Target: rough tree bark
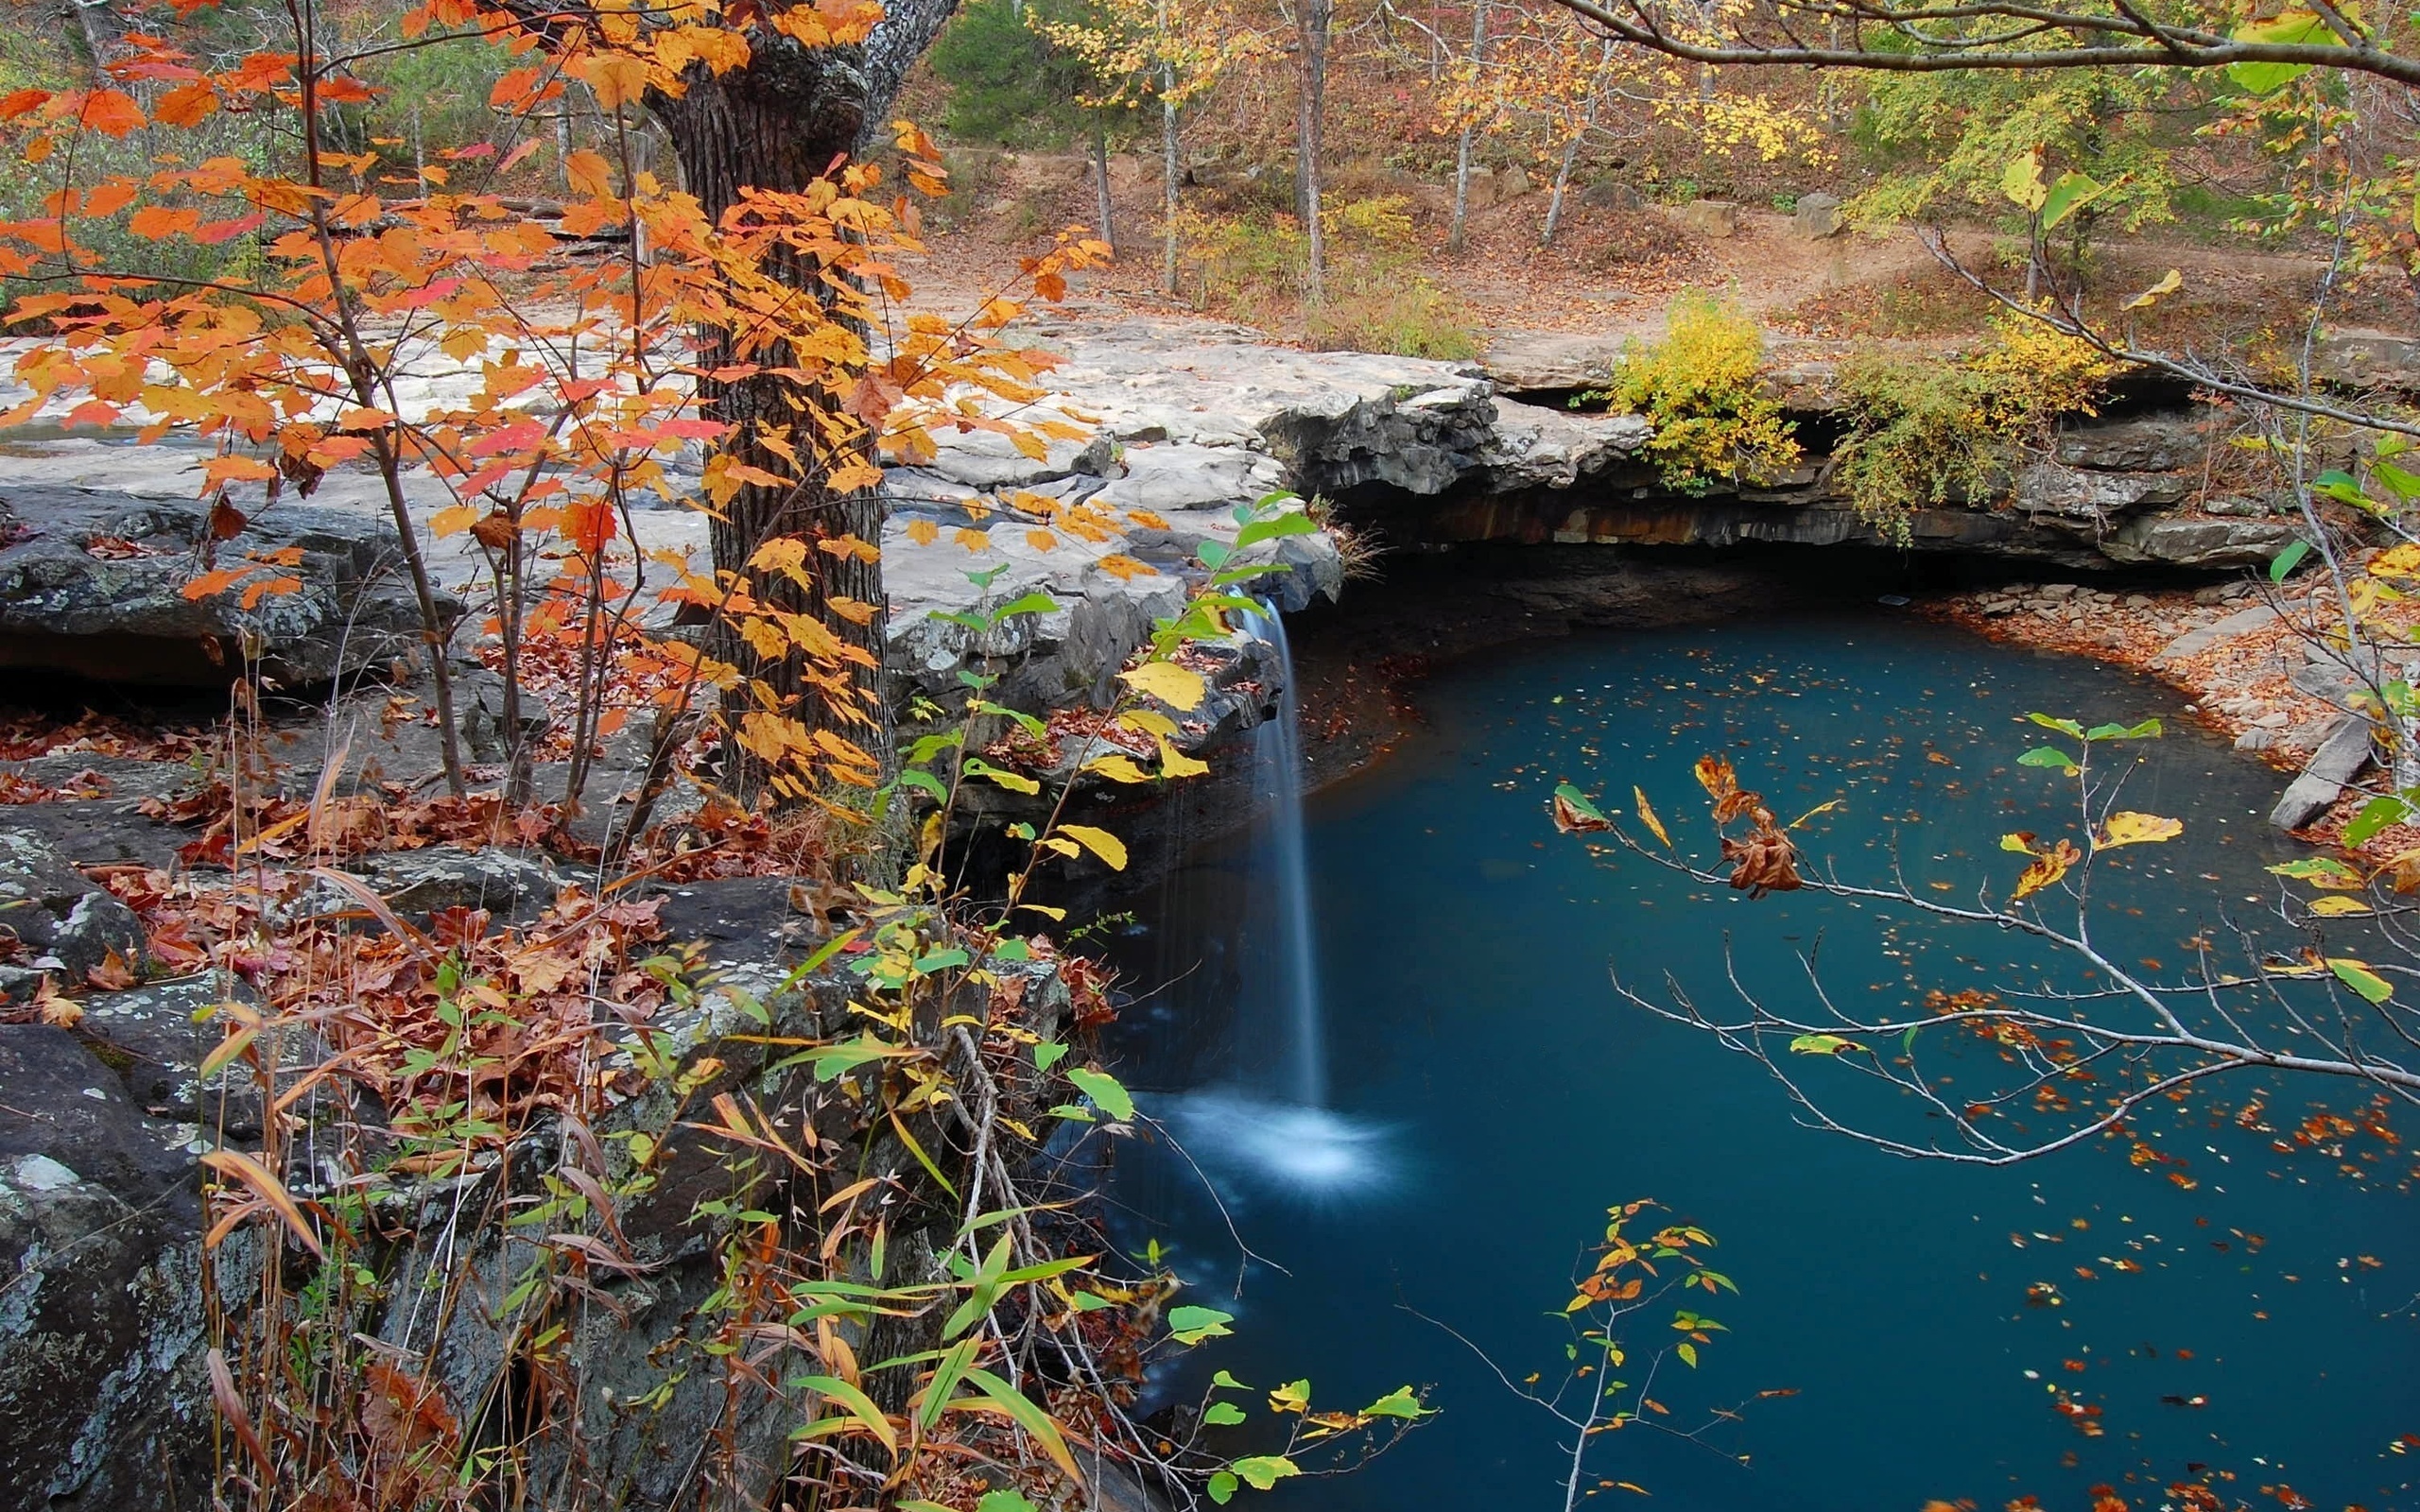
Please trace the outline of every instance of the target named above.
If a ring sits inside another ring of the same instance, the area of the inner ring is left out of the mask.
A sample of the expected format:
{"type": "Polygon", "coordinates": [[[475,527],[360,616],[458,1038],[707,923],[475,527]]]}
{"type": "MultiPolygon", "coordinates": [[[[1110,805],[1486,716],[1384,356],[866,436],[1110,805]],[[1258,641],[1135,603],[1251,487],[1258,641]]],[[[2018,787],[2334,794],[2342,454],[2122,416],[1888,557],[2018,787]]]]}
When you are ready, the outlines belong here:
{"type": "MultiPolygon", "coordinates": [[[[686,185],[709,217],[719,217],[748,188],[796,193],[881,140],[888,110],[908,68],[956,9],[956,0],[890,0],[883,19],[862,45],[810,48],[761,26],[751,38],[754,51],[747,66],[715,77],[697,68],[680,98],[651,94],[647,104],[668,136],[686,185]]],[[[789,610],[814,613],[840,641],[869,652],[874,665],[853,673],[872,726],[843,720],[804,684],[797,658],[768,662],[727,632],[717,652],[770,687],[809,728],[827,728],[866,748],[888,768],[890,753],[883,710],[884,585],[880,561],[812,553],[822,569],[811,593],[772,576],[752,586],[760,597],[789,610]],[[837,597],[878,606],[872,622],[859,626],[830,609],[837,597]]],[[[710,530],[714,563],[719,571],[741,571],[761,543],[778,538],[880,541],[886,507],[878,490],[838,493],[810,479],[792,487],[744,486],[710,530]]],[[[789,423],[795,393],[781,378],[758,376],[722,383],[700,381],[706,414],[736,428],[730,445],[739,459],[779,472],[785,467],[756,441],[757,426],[789,423]]],[[[772,276],[810,293],[821,288],[819,270],[801,260],[786,258],[768,267],[772,276]]],[[[724,774],[727,784],[752,797],[768,774],[735,751],[724,774]]],[[[720,335],[708,332],[699,365],[710,370],[730,357],[720,335]]],[[[787,354],[774,350],[754,359],[768,369],[787,363],[787,354]]]]}
{"type": "Polygon", "coordinates": [[[1174,62],[1164,60],[1160,65],[1164,207],[1162,291],[1171,295],[1178,292],[1180,249],[1179,201],[1182,176],[1179,133],[1179,111],[1173,100],[1176,85],[1174,62]]]}

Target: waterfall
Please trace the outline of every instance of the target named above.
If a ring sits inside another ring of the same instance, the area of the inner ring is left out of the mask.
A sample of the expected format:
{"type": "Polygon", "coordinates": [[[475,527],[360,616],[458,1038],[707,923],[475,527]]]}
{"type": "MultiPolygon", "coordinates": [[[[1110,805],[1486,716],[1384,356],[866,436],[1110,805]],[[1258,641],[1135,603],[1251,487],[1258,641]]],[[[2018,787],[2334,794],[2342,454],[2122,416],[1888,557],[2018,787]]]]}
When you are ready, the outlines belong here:
{"type": "Polygon", "coordinates": [[[1255,807],[1248,901],[1236,933],[1231,1022],[1236,1040],[1236,1083],[1203,1088],[1168,1101],[1168,1112],[1201,1171],[1214,1179],[1227,1202],[1270,1194],[1300,1201],[1329,1201],[1384,1191],[1397,1169],[1383,1145],[1386,1129],[1331,1108],[1303,802],[1303,765],[1294,669],[1285,627],[1272,606],[1243,614],[1243,627],[1269,646],[1283,684],[1274,715],[1251,733],[1255,807]]]}
{"type": "Polygon", "coordinates": [[[1284,1081],[1294,1101],[1307,1108],[1324,1107],[1327,1096],[1326,1049],[1322,1017],[1303,808],[1300,727],[1294,666],[1282,616],[1266,605],[1247,620],[1248,627],[1273,647],[1283,680],[1277,714],[1254,728],[1253,740],[1255,795],[1268,835],[1270,868],[1269,903],[1273,914],[1275,943],[1270,989],[1287,1029],[1287,1059],[1282,1069],[1284,1081]]]}

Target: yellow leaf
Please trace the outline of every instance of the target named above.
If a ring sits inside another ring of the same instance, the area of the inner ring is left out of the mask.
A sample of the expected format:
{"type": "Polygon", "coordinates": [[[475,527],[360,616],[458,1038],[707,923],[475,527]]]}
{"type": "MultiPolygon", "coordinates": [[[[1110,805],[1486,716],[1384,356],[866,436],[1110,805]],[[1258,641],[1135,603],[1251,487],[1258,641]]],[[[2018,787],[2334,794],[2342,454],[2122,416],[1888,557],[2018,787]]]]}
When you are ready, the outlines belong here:
{"type": "Polygon", "coordinates": [[[2182,833],[2185,826],[2177,819],[2134,812],[2118,812],[2108,816],[2102,833],[2094,840],[2095,850],[2133,844],[2164,842],[2182,833]]]}
{"type": "Polygon", "coordinates": [[[1169,738],[1174,738],[1178,733],[1178,728],[1172,720],[1155,710],[1139,708],[1126,712],[1117,722],[1120,726],[1147,734],[1169,738]]]}
{"type": "Polygon", "coordinates": [[[2031,852],[2033,859],[2016,884],[2013,901],[2020,901],[2058,882],[2083,854],[2069,841],[2062,837],[2048,850],[2031,852]]]}
{"type": "Polygon", "coordinates": [[[911,542],[917,545],[928,545],[938,539],[939,529],[935,524],[926,520],[915,520],[908,523],[905,532],[911,542]]]}
{"type": "Polygon", "coordinates": [[[1090,850],[1114,870],[1124,870],[1128,860],[1127,848],[1119,838],[1107,831],[1088,826],[1061,825],[1058,833],[1078,842],[1090,850]]]}
{"type": "Polygon", "coordinates": [[[1162,776],[1178,779],[1206,775],[1210,769],[1206,763],[1193,759],[1177,750],[1170,742],[1164,738],[1157,742],[1161,759],[1162,776]]]}
{"type": "Polygon", "coordinates": [[[982,552],[991,549],[991,540],[986,530],[970,527],[959,527],[954,531],[953,538],[957,543],[969,552],[982,552]]]}
{"type": "Polygon", "coordinates": [[[2322,897],[2313,901],[2308,906],[2308,911],[2316,917],[2347,917],[2372,914],[2373,910],[2365,902],[2340,893],[2322,897]]]}
{"type": "Polygon", "coordinates": [[[471,507],[458,505],[437,510],[429,519],[429,528],[436,537],[443,539],[467,528],[478,519],[478,511],[471,507]]]}
{"type": "Polygon", "coordinates": [[[1047,552],[1053,550],[1058,543],[1055,536],[1049,531],[1037,528],[1026,531],[1025,539],[1028,546],[1038,552],[1047,552]]]}
{"type": "Polygon", "coordinates": [[[1151,777],[1131,758],[1122,754],[1113,754],[1096,758],[1085,764],[1083,770],[1097,773],[1117,782],[1132,784],[1150,782],[1151,777]]]}
{"type": "Polygon", "coordinates": [[[1642,789],[1634,785],[1634,790],[1635,804],[1638,816],[1659,841],[1670,850],[1672,844],[1668,833],[1653,810],[1642,789]]]}
{"type": "Polygon", "coordinates": [[[2165,296],[2174,292],[2182,286],[2183,281],[2181,270],[2171,269],[2158,283],[2128,301],[2122,308],[2130,311],[2149,307],[2165,296]]]}
{"type": "Polygon", "coordinates": [[[1181,711],[1190,711],[1200,706],[1208,691],[1200,674],[1170,662],[1152,662],[1120,673],[1119,678],[1139,693],[1157,699],[1181,711]]]}

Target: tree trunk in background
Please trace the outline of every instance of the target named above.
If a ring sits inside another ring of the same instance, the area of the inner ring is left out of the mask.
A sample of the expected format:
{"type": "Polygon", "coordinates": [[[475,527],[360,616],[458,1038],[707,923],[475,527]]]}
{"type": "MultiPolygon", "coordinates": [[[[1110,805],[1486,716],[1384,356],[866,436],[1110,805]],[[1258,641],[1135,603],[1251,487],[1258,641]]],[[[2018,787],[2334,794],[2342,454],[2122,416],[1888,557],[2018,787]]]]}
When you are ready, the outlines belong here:
{"type": "Polygon", "coordinates": [[[1580,150],[1587,132],[1596,126],[1597,114],[1602,100],[1604,77],[1613,57],[1613,40],[1608,36],[1601,42],[1597,66],[1580,125],[1564,146],[1559,164],[1541,237],[1541,247],[1549,246],[1559,231],[1571,180],[1575,171],[1580,150]]]}
{"type": "MultiPolygon", "coordinates": [[[[1473,123],[1466,119],[1458,131],[1454,195],[1447,244],[1450,252],[1458,255],[1464,249],[1467,223],[1469,181],[1472,164],[1475,131],[1473,123]]],[[[1483,65],[1488,14],[1488,0],[1473,0],[1470,59],[1475,70],[1483,65]]]]}
{"type": "Polygon", "coordinates": [[[1316,311],[1324,301],[1324,243],[1322,212],[1321,165],[1322,153],[1325,63],[1333,13],[1332,0],[1301,0],[1300,29],[1303,55],[1298,125],[1299,146],[1298,190],[1308,246],[1305,288],[1305,305],[1316,311]]]}
{"type": "Polygon", "coordinates": [[[1109,246],[1114,256],[1117,247],[1114,222],[1114,207],[1106,142],[1105,119],[1100,112],[1096,111],[1094,118],[1093,153],[1098,190],[1098,233],[1100,240],[1109,246]]]}
{"type": "MultiPolygon", "coordinates": [[[[908,69],[954,9],[956,0],[892,0],[880,25],[861,46],[811,48],[759,27],[749,64],[717,78],[696,69],[683,96],[649,95],[648,106],[666,130],[687,188],[713,220],[737,202],[744,188],[797,193],[881,136],[887,111],[908,69]]],[[[813,613],[843,643],[868,651],[875,665],[852,672],[871,725],[836,714],[804,681],[798,659],[764,660],[725,627],[715,652],[773,689],[788,712],[811,729],[826,728],[866,748],[888,767],[890,756],[880,668],[885,642],[885,591],[880,562],[810,552],[822,568],[811,592],[771,574],[752,586],[762,600],[788,611],[813,613]],[[837,597],[877,606],[871,623],[858,626],[831,609],[837,597]]],[[[886,507],[878,491],[838,494],[810,482],[791,487],[744,486],[710,528],[716,569],[738,573],[764,541],[784,537],[814,541],[850,537],[879,545],[886,507]]],[[[761,374],[724,383],[700,380],[705,413],[735,428],[726,447],[738,459],[781,474],[787,468],[758,440],[758,426],[790,423],[795,391],[785,379],[761,374]]],[[[821,289],[818,268],[789,252],[766,266],[768,274],[811,294],[821,289]]],[[[726,786],[745,797],[761,791],[767,773],[732,747],[723,775],[726,786]]],[[[728,345],[719,333],[706,332],[698,361],[707,370],[732,360],[728,345]]],[[[754,357],[763,368],[783,366],[789,355],[776,348],[754,357]]],[[[735,714],[745,705],[744,691],[725,705],[735,714]]]]}
{"type": "Polygon", "coordinates": [[[105,66],[123,50],[123,40],[130,27],[111,0],[67,0],[76,15],[96,79],[106,80],[105,66]]]}
{"type": "Polygon", "coordinates": [[[1173,62],[1163,61],[1160,68],[1164,182],[1164,221],[1162,290],[1170,295],[1177,293],[1180,246],[1178,214],[1181,180],[1179,144],[1179,112],[1171,98],[1175,88],[1173,62]]]}

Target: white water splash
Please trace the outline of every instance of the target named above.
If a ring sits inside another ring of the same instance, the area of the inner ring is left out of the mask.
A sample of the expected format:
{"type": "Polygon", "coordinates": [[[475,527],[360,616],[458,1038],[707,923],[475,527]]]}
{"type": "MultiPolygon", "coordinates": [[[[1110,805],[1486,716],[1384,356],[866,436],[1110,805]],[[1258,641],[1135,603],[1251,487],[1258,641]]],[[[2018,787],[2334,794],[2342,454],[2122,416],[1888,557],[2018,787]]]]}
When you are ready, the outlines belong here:
{"type": "Polygon", "coordinates": [[[1211,1090],[1170,1099],[1166,1113],[1194,1161],[1231,1195],[1255,1191],[1313,1199],[1373,1193],[1392,1185],[1398,1173],[1387,1148],[1387,1128],[1319,1107],[1266,1100],[1232,1090],[1211,1090]]]}

